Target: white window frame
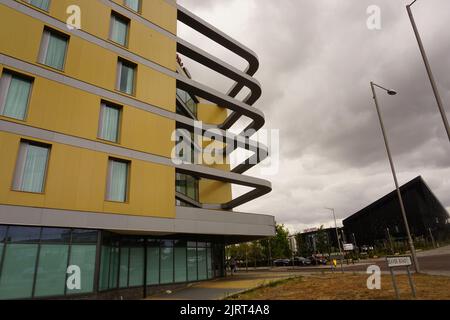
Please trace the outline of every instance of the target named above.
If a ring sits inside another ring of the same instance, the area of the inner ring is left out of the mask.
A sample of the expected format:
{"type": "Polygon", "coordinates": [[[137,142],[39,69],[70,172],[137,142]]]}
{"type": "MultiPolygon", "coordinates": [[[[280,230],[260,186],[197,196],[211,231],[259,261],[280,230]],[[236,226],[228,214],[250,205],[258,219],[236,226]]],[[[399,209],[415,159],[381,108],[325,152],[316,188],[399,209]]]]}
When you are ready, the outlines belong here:
{"type": "Polygon", "coordinates": [[[130,30],[131,20],[126,17],[122,16],[114,11],[112,11],[111,14],[110,22],[109,39],[113,42],[119,45],[124,47],[128,47],[129,42],[129,38],[130,30]],[[112,34],[114,22],[118,20],[115,18],[123,19],[121,20],[126,20],[127,24],[127,28],[125,40],[125,44],[120,43],[112,39],[112,34]]]}
{"type": "Polygon", "coordinates": [[[33,7],[43,11],[48,12],[50,11],[51,3],[52,0],[49,0],[48,8],[47,9],[43,9],[32,4],[31,1],[32,0],[23,0],[27,3],[33,7]]]}
{"type": "Polygon", "coordinates": [[[140,14],[142,11],[142,0],[138,0],[138,7],[137,11],[132,8],[131,7],[127,5],[126,0],[123,0],[123,5],[127,8],[132,11],[140,14]]]}
{"type": "MultiPolygon", "coordinates": [[[[18,192],[27,192],[22,190],[21,190],[23,179],[25,167],[28,151],[28,147],[34,143],[31,141],[21,140],[20,143],[19,148],[14,175],[12,189],[18,192]]],[[[45,167],[44,178],[42,184],[42,190],[38,193],[43,194],[44,192],[47,178],[49,161],[50,158],[51,146],[42,144],[36,143],[36,145],[47,148],[47,159],[45,167]]]]}
{"type": "Polygon", "coordinates": [[[115,143],[119,143],[120,141],[121,129],[121,125],[123,108],[122,106],[113,104],[106,101],[102,101],[100,107],[99,120],[97,137],[102,140],[111,142],[115,143]],[[119,110],[119,115],[117,131],[117,137],[116,141],[112,141],[104,139],[105,138],[101,137],[101,133],[103,128],[103,119],[104,109],[107,108],[114,108],[119,110]]]}
{"type": "Polygon", "coordinates": [[[69,47],[69,42],[70,38],[69,36],[51,29],[49,28],[44,28],[39,52],[38,61],[39,63],[44,65],[55,70],[64,71],[66,66],[68,49],[69,47]],[[62,69],[60,69],[50,66],[47,65],[45,60],[47,56],[50,39],[50,37],[52,33],[66,38],[66,48],[64,54],[64,61],[62,69]]]}
{"type": "Polygon", "coordinates": [[[109,202],[122,203],[128,203],[129,201],[130,178],[130,174],[131,162],[129,161],[116,158],[112,157],[108,157],[108,166],[107,175],[108,173],[106,184],[106,189],[105,200],[109,202]],[[111,163],[113,162],[118,162],[125,163],[127,166],[126,179],[126,186],[125,190],[124,201],[119,201],[110,199],[110,192],[112,173],[112,167],[111,163]]]}
{"type": "Polygon", "coordinates": [[[29,107],[32,92],[34,83],[34,79],[26,76],[12,72],[7,69],[3,69],[2,74],[0,78],[0,116],[4,116],[4,110],[6,102],[12,79],[14,77],[25,79],[30,82],[30,89],[28,95],[27,104],[25,114],[23,119],[17,119],[15,120],[23,121],[27,118],[29,107]]]}
{"type": "Polygon", "coordinates": [[[136,94],[136,87],[137,83],[136,79],[137,75],[137,66],[134,64],[123,59],[119,58],[118,60],[117,69],[116,89],[117,90],[122,93],[133,96],[136,94]],[[124,62],[128,62],[130,65],[134,65],[133,84],[133,89],[131,93],[123,92],[120,85],[121,84],[122,68],[124,64],[124,62]]]}

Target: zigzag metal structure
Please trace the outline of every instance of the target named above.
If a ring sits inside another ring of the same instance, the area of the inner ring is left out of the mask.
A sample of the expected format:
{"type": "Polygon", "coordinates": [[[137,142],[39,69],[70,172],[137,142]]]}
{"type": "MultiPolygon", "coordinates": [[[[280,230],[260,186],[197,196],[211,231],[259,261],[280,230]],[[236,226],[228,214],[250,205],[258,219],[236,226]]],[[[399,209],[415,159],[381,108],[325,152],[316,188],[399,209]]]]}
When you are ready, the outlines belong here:
{"type": "MultiPolygon", "coordinates": [[[[201,177],[233,183],[254,188],[255,189],[225,204],[214,206],[224,209],[231,209],[265,194],[271,191],[271,185],[269,181],[241,175],[268,156],[268,148],[260,143],[250,140],[246,133],[250,130],[259,130],[265,123],[264,114],[252,106],[260,97],[262,92],[260,83],[252,77],[259,68],[259,62],[255,53],[183,7],[177,4],[178,21],[193,29],[246,60],[248,65],[245,71],[241,71],[182,39],[177,38],[177,52],[229,78],[236,81],[227,94],[223,94],[214,89],[194,81],[182,75],[177,76],[177,87],[233,111],[224,122],[215,128],[221,129],[224,139],[228,143],[233,143],[234,147],[227,150],[234,150],[238,147],[242,147],[248,150],[254,150],[255,154],[245,161],[237,166],[230,172],[217,175],[217,171],[209,174],[205,168],[201,170],[194,169],[195,165],[182,165],[177,167],[177,172],[195,175],[201,177]],[[253,119],[251,123],[237,136],[231,134],[226,131],[243,116],[253,119]],[[242,102],[235,98],[245,86],[251,91],[242,102]]],[[[193,128],[191,121],[179,121],[179,126],[189,129],[193,128]]],[[[187,198],[177,193],[178,200],[187,200],[187,198]]],[[[201,204],[189,202],[200,207],[201,204]]],[[[210,128],[215,126],[206,126],[210,128]]]]}

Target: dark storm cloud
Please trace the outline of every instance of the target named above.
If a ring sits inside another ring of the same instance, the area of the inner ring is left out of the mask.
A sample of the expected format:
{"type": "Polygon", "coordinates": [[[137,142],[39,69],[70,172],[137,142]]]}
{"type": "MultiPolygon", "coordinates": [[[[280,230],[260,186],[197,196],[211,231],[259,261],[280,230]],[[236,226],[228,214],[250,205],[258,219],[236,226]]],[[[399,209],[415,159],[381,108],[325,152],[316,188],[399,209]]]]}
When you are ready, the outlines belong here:
{"type": "MultiPolygon", "coordinates": [[[[330,222],[330,216],[323,206],[334,206],[340,219],[348,216],[394,188],[369,85],[370,80],[399,91],[399,95],[391,98],[378,90],[380,103],[401,184],[421,174],[446,207],[450,206],[450,148],[405,8],[404,0],[216,0],[212,1],[180,0],[180,3],[252,49],[259,55],[261,66],[256,76],[263,86],[263,96],[256,106],[265,112],[267,120],[266,127],[280,129],[281,147],[281,167],[278,175],[268,178],[273,181],[274,192],[239,209],[243,210],[274,214],[279,222],[283,222],[296,229],[330,222]],[[369,5],[378,5],[381,9],[382,29],[374,31],[366,28],[366,10],[369,5]]],[[[450,0],[419,1],[413,8],[447,111],[450,104],[450,44],[447,31],[450,14],[450,0]]],[[[245,66],[240,59],[180,26],[180,35],[228,61],[245,66]]],[[[217,81],[209,71],[192,64],[190,68],[195,77],[206,83],[217,83],[225,93],[230,84],[222,79],[217,81]]],[[[255,167],[249,174],[259,174],[255,167]]]]}

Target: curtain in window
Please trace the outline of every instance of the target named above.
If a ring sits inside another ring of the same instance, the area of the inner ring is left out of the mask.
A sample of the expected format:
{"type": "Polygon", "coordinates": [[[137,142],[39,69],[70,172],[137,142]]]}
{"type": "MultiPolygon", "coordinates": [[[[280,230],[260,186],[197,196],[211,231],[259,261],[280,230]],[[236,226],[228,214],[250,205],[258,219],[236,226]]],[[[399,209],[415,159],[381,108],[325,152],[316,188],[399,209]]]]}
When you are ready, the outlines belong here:
{"type": "Polygon", "coordinates": [[[67,40],[60,36],[51,33],[50,36],[47,52],[45,62],[45,64],[51,67],[62,70],[64,66],[65,57],[67,42],[67,40]]]}
{"type": "Polygon", "coordinates": [[[112,40],[120,44],[125,46],[126,45],[127,35],[128,23],[125,21],[113,15],[111,18],[112,20],[111,41],[112,40]]]}
{"type": "Polygon", "coordinates": [[[48,148],[32,145],[28,145],[21,185],[20,191],[33,192],[39,193],[43,191],[44,181],[45,177],[48,154],[48,148]]]}
{"type": "Polygon", "coordinates": [[[132,94],[133,92],[134,78],[134,68],[126,65],[122,64],[120,90],[128,94],[132,94]]]}
{"type": "Polygon", "coordinates": [[[141,0],[125,0],[125,5],[137,12],[138,10],[139,12],[139,1],[141,0]]]}
{"type": "Polygon", "coordinates": [[[31,86],[31,82],[17,77],[12,76],[6,99],[3,115],[9,117],[21,120],[25,118],[31,86]]]}
{"type": "Polygon", "coordinates": [[[102,117],[100,127],[100,138],[110,141],[114,142],[118,142],[118,132],[120,112],[118,108],[106,106],[107,105],[102,105],[102,117]]]}
{"type": "Polygon", "coordinates": [[[122,202],[126,202],[127,180],[128,163],[118,161],[110,160],[110,172],[109,191],[108,196],[109,194],[108,200],[122,202]]]}
{"type": "Polygon", "coordinates": [[[48,11],[49,7],[49,4],[50,0],[31,0],[30,3],[30,4],[34,6],[42,9],[48,11]]]}

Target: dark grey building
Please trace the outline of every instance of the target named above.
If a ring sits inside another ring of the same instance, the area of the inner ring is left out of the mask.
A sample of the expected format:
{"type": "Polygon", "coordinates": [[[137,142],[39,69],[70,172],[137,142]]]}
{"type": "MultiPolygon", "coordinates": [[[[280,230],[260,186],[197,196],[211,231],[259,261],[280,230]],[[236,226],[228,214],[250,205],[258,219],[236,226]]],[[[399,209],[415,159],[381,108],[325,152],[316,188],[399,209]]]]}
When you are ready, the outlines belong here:
{"type": "MultiPolygon", "coordinates": [[[[301,254],[326,253],[337,252],[339,251],[339,246],[336,232],[336,228],[329,228],[323,229],[316,228],[306,231],[297,235],[297,241],[300,253],[301,254]]],[[[346,237],[343,228],[338,228],[339,241],[346,243],[346,237]]]]}
{"type": "MultiPolygon", "coordinates": [[[[406,235],[400,207],[396,190],[395,190],[347,218],[343,222],[346,235],[348,239],[356,239],[357,246],[368,245],[375,245],[389,240],[389,238],[400,241],[406,239],[406,235]]],[[[400,187],[401,192],[411,232],[413,238],[431,239],[431,234],[437,240],[447,239],[449,235],[450,224],[449,223],[449,214],[445,208],[429,188],[421,176],[419,176],[400,187]]]]}

